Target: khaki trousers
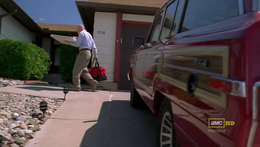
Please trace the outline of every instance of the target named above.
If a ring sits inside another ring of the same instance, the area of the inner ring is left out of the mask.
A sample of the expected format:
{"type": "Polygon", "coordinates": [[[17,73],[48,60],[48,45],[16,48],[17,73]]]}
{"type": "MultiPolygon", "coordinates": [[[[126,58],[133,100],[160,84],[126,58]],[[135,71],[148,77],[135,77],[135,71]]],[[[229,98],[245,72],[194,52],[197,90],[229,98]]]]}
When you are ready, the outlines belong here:
{"type": "Polygon", "coordinates": [[[77,56],[74,66],[73,71],[73,78],[72,76],[74,86],[77,88],[81,88],[80,83],[80,79],[81,75],[92,87],[97,84],[97,81],[93,79],[91,75],[88,71],[87,65],[91,59],[91,54],[90,50],[81,50],[77,56]]]}

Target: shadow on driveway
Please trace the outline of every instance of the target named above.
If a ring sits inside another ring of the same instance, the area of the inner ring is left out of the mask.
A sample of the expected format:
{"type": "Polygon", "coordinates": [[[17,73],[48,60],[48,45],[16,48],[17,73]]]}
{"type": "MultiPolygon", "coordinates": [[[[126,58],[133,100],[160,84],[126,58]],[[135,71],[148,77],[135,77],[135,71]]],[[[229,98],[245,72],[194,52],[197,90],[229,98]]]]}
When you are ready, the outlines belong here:
{"type": "Polygon", "coordinates": [[[151,111],[147,110],[138,110],[131,107],[129,101],[124,101],[117,100],[109,102],[104,102],[103,104],[97,121],[93,120],[83,121],[83,123],[91,123],[95,122],[97,123],[86,131],[81,143],[80,147],[155,147],[156,140],[155,136],[156,120],[151,111]]]}
{"type": "Polygon", "coordinates": [[[48,84],[34,83],[36,84],[25,84],[19,87],[19,85],[17,88],[29,90],[40,91],[63,91],[63,88],[62,87],[58,87],[54,85],[48,84]]]}

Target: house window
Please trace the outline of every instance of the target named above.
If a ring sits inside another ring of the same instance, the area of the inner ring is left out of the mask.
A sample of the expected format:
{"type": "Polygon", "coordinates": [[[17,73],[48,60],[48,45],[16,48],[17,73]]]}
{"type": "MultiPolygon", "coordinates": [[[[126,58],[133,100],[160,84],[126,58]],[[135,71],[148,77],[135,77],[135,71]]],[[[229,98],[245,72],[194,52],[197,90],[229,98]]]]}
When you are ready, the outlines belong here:
{"type": "Polygon", "coordinates": [[[54,48],[54,63],[53,63],[55,67],[58,67],[59,65],[59,49],[60,45],[55,45],[54,48]]]}
{"type": "Polygon", "coordinates": [[[52,50],[53,54],[53,58],[52,56],[53,60],[52,59],[53,62],[53,66],[55,67],[59,67],[59,49],[61,45],[61,43],[56,40],[53,40],[53,52],[52,50]]]}

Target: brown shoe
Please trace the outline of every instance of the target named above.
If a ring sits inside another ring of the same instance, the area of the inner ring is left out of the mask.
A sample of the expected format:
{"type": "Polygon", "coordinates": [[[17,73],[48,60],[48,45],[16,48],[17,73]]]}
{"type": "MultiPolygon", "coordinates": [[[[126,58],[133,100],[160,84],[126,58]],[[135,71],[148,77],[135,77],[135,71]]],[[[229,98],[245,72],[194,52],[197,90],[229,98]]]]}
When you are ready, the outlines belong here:
{"type": "Polygon", "coordinates": [[[93,87],[92,91],[95,92],[99,83],[97,81],[96,83],[93,87]]]}
{"type": "Polygon", "coordinates": [[[81,90],[81,88],[75,87],[71,88],[69,88],[69,91],[73,91],[80,92],[81,90]]]}

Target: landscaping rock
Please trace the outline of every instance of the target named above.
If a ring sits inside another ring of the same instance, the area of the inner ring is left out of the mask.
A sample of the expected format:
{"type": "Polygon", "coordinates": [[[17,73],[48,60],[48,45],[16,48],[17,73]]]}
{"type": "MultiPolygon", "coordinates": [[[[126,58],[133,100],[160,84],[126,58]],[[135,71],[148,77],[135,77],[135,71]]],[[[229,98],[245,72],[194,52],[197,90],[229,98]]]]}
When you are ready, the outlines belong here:
{"type": "Polygon", "coordinates": [[[21,145],[19,144],[24,144],[25,142],[25,138],[15,138],[14,141],[15,139],[15,143],[21,145]]]}
{"type": "Polygon", "coordinates": [[[21,80],[17,80],[4,78],[0,78],[0,88],[3,87],[9,86],[20,85],[25,84],[25,82],[21,80]]]}
{"type": "MultiPolygon", "coordinates": [[[[41,126],[60,106],[64,101],[57,101],[54,99],[42,97],[37,97],[19,94],[15,94],[5,93],[0,92],[0,143],[5,141],[9,142],[8,146],[20,146],[20,147],[25,145],[28,139],[34,138],[34,133],[41,130],[41,126]],[[48,103],[48,109],[45,114],[45,118],[43,118],[43,113],[39,109],[39,103],[43,100],[48,103]]],[[[3,146],[5,145],[7,144],[3,144],[3,146]]]]}

